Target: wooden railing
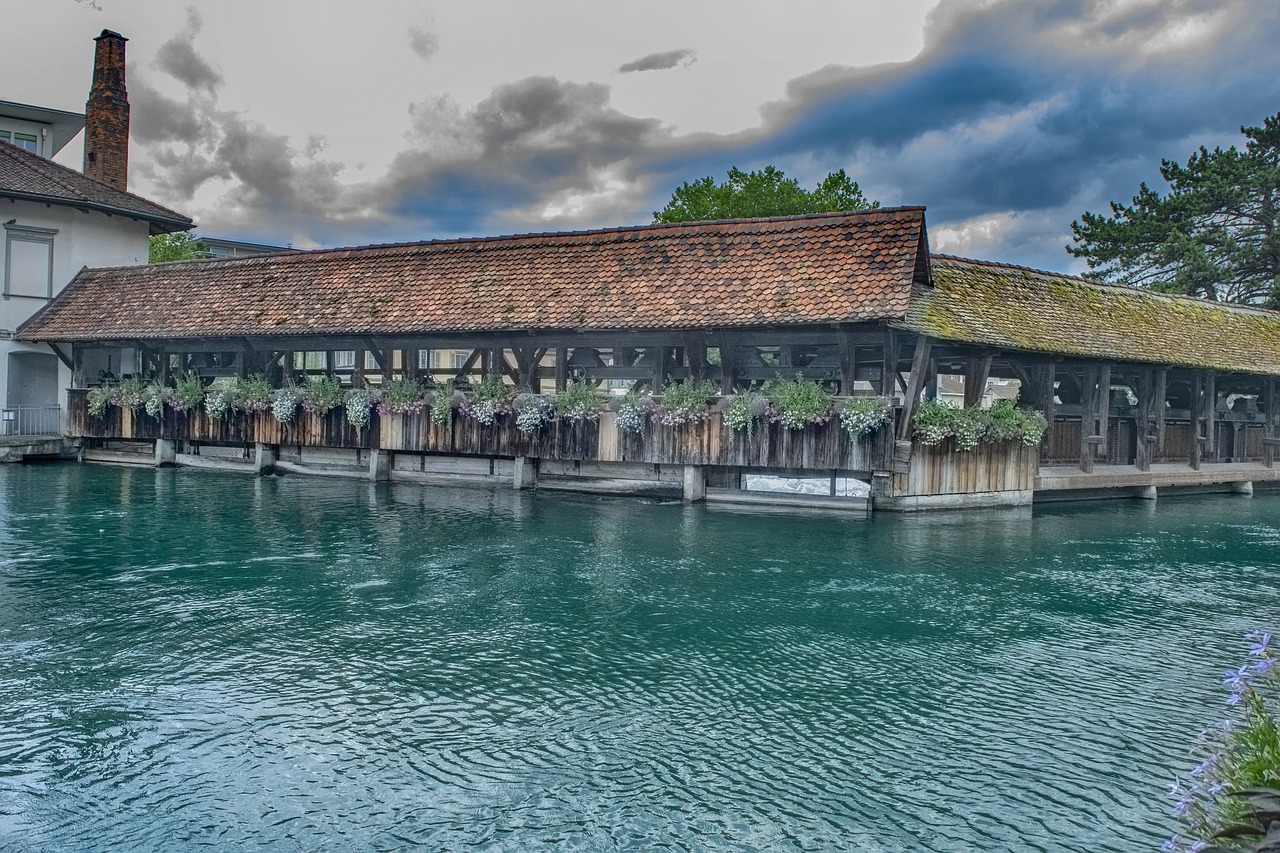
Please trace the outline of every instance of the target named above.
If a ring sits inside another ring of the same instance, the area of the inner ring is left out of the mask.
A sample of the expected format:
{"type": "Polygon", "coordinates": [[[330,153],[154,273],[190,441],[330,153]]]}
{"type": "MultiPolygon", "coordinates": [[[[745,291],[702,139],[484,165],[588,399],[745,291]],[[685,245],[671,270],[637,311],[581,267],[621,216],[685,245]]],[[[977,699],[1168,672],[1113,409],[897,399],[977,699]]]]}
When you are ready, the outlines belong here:
{"type": "Polygon", "coordinates": [[[681,426],[647,425],[643,435],[619,431],[610,412],[602,413],[598,421],[552,421],[539,433],[528,435],[518,430],[509,415],[490,428],[466,417],[454,417],[448,425],[432,424],[428,413],[373,417],[369,428],[352,427],[341,407],[320,416],[299,411],[295,423],[282,424],[269,412],[233,412],[223,419],[210,418],[202,409],[187,413],[167,408],[163,419],[112,405],[100,419],[89,415],[85,390],[69,391],[69,433],[75,437],[126,440],[164,439],[213,444],[268,444],[290,446],[345,448],[500,457],[519,457],[588,461],[855,471],[888,470],[894,452],[892,423],[863,440],[851,441],[837,422],[791,431],[779,424],[760,424],[750,431],[732,431],[723,426],[720,414],[713,411],[705,421],[681,426]]]}

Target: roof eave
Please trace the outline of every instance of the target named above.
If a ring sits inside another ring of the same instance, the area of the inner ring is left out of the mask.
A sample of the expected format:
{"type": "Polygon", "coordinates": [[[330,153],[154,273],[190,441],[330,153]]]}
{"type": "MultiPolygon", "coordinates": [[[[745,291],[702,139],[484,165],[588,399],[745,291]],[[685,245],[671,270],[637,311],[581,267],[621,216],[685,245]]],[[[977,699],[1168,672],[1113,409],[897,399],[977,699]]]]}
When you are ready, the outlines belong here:
{"type": "Polygon", "coordinates": [[[148,223],[150,235],[170,233],[190,230],[195,227],[194,221],[188,219],[157,216],[96,202],[80,200],[71,200],[54,196],[10,190],[0,190],[0,197],[45,204],[103,213],[110,216],[120,216],[148,223]]]}

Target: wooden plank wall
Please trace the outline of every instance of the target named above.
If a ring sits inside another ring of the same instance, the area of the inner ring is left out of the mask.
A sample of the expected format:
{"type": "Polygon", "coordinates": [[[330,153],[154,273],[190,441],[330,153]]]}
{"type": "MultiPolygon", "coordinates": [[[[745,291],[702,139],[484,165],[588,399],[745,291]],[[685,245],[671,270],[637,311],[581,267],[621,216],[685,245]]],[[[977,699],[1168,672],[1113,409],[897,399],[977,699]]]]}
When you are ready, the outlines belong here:
{"type": "Polygon", "coordinates": [[[73,392],[68,422],[74,435],[102,439],[169,439],[218,444],[262,443],[287,446],[351,448],[499,457],[523,457],[561,460],[855,471],[888,470],[893,454],[893,429],[889,425],[864,440],[851,442],[837,422],[794,431],[777,424],[759,424],[750,432],[729,432],[716,411],[705,422],[676,426],[650,424],[642,436],[618,431],[612,413],[603,413],[598,422],[552,422],[532,437],[517,430],[511,417],[502,417],[495,427],[484,427],[470,418],[454,417],[448,425],[432,424],[428,412],[375,418],[368,430],[352,428],[339,408],[322,417],[300,413],[295,424],[280,424],[270,412],[233,413],[224,419],[211,419],[202,409],[189,415],[169,410],[163,420],[111,405],[103,419],[88,417],[84,392],[73,392]]]}
{"type": "Polygon", "coordinates": [[[894,475],[894,497],[911,496],[971,494],[983,492],[1028,491],[1033,490],[1040,448],[1014,443],[981,443],[971,451],[959,453],[954,450],[954,439],[949,438],[935,447],[919,446],[914,449],[908,473],[894,475]]]}

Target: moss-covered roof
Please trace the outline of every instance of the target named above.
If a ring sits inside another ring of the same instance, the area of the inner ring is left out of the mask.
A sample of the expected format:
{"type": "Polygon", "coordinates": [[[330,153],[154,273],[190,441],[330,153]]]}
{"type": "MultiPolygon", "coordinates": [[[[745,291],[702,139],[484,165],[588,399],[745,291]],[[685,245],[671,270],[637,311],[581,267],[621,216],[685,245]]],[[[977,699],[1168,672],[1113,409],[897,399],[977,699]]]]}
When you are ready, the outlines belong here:
{"type": "Polygon", "coordinates": [[[1127,362],[1163,364],[1228,372],[1280,375],[1280,312],[1209,302],[1012,266],[936,255],[932,256],[934,288],[919,288],[900,327],[942,340],[1028,351],[1127,362]]]}

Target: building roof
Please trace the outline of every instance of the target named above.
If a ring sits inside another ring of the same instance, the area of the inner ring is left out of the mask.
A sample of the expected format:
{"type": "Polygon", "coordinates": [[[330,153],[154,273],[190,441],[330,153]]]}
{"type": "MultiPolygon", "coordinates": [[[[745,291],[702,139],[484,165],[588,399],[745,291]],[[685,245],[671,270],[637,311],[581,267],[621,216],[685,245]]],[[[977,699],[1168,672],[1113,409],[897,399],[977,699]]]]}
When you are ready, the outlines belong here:
{"type": "Polygon", "coordinates": [[[191,219],[134,194],[117,190],[46,158],[12,145],[0,145],[0,198],[10,198],[97,211],[113,215],[121,215],[148,222],[152,234],[185,231],[194,226],[191,219]]]}
{"type": "Polygon", "coordinates": [[[0,100],[0,116],[36,123],[48,125],[52,139],[53,153],[57,153],[84,128],[86,118],[84,114],[2,100],[0,100]]]}
{"type": "Polygon", "coordinates": [[[23,326],[19,338],[34,341],[98,341],[145,338],[181,339],[235,336],[419,334],[524,330],[565,331],[716,328],[850,322],[903,317],[914,283],[928,282],[927,241],[922,207],[763,219],[656,225],[594,231],[453,240],[82,271],[56,299],[23,326]]]}
{"type": "Polygon", "coordinates": [[[1280,375],[1280,312],[1198,300],[1009,265],[934,255],[932,259],[934,287],[918,289],[901,327],[939,339],[1001,348],[1127,362],[1160,364],[1229,372],[1280,375]]]}

